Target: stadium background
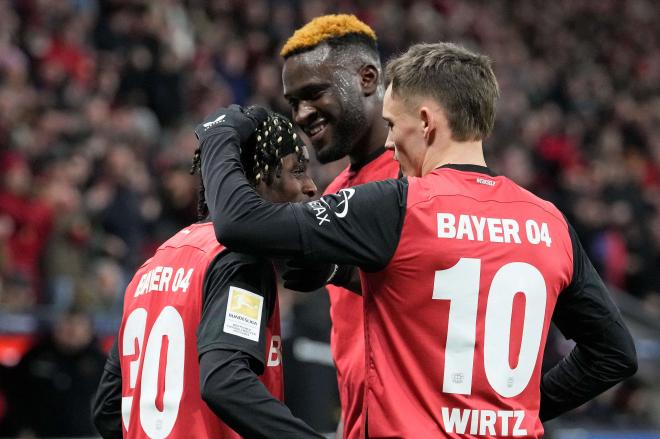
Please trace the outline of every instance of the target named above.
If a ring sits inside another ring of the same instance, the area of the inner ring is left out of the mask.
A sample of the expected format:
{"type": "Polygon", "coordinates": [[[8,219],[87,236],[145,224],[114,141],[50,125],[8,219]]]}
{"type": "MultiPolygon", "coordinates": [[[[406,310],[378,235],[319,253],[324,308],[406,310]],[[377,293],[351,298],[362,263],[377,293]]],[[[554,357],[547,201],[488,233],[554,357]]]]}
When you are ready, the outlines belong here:
{"type": "MultiPolygon", "coordinates": [[[[354,13],[375,29],[384,61],[413,42],[451,40],[475,48],[491,56],[502,91],[495,132],[486,142],[487,160],[491,167],[553,202],[569,216],[601,276],[607,281],[635,336],[640,362],[638,375],[572,413],[548,424],[548,438],[660,438],[660,147],[660,2],[649,0],[462,1],[456,0],[363,1],[171,0],[149,2],[137,0],[0,0],[0,436],[34,433],[38,436],[94,436],[86,414],[103,362],[103,352],[118,324],[123,288],[136,268],[167,236],[195,220],[197,179],[187,174],[196,143],[192,127],[216,107],[233,103],[266,105],[289,115],[281,93],[279,49],[293,30],[315,16],[335,12],[354,13]]],[[[285,292],[281,295],[286,343],[287,389],[292,409],[322,431],[331,431],[337,418],[337,395],[328,343],[327,298],[321,293],[305,296],[285,292]]],[[[311,169],[320,190],[339,172],[346,162],[311,169]]],[[[548,345],[547,363],[551,364],[570,350],[571,344],[554,335],[548,345]]]]}

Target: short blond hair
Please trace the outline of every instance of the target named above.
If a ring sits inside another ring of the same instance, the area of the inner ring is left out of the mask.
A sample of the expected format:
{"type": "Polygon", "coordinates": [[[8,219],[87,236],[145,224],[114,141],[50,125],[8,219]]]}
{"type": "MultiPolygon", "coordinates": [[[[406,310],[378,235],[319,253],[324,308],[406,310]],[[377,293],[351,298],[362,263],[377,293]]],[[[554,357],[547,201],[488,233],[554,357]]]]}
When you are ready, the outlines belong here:
{"type": "Polygon", "coordinates": [[[494,125],[497,100],[499,96],[499,89],[495,75],[492,69],[492,62],[488,57],[468,50],[452,43],[414,44],[403,54],[389,61],[386,70],[387,81],[391,86],[393,94],[405,100],[412,100],[417,97],[431,97],[445,110],[452,133],[452,138],[458,141],[483,140],[490,134],[494,125]]]}
{"type": "Polygon", "coordinates": [[[285,58],[306,51],[311,50],[322,43],[348,36],[353,35],[359,38],[371,46],[377,52],[377,40],[376,35],[373,29],[353,15],[345,14],[331,14],[318,17],[309,22],[299,29],[289,38],[280,51],[280,55],[285,58]]]}

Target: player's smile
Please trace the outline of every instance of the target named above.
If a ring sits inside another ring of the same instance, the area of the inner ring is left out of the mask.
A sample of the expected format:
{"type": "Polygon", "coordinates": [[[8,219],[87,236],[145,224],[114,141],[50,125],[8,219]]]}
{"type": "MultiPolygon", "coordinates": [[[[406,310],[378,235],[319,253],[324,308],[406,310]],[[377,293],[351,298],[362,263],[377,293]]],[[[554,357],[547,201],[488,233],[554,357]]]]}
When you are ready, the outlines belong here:
{"type": "Polygon", "coordinates": [[[323,148],[329,142],[325,135],[328,130],[329,123],[325,117],[321,117],[310,124],[303,127],[303,130],[310,140],[312,144],[317,151],[323,148]]]}

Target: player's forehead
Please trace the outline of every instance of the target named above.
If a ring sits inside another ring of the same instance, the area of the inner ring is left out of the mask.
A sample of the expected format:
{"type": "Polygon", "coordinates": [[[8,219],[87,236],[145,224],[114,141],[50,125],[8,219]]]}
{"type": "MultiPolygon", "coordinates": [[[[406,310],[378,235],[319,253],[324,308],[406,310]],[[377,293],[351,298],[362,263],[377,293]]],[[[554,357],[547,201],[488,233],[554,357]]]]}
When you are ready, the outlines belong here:
{"type": "Polygon", "coordinates": [[[341,67],[335,61],[331,54],[331,49],[327,46],[320,46],[310,51],[301,53],[290,57],[285,61],[282,72],[282,78],[285,95],[296,93],[306,87],[333,82],[337,72],[341,67]]]}
{"type": "Polygon", "coordinates": [[[383,108],[382,112],[383,118],[390,120],[411,114],[419,105],[419,98],[416,96],[403,96],[392,89],[391,83],[386,89],[383,100],[383,108]]]}
{"type": "Polygon", "coordinates": [[[309,162],[310,158],[309,151],[306,145],[300,145],[301,149],[300,160],[304,162],[309,162]]]}
{"type": "Polygon", "coordinates": [[[392,112],[394,103],[392,99],[392,85],[390,84],[386,89],[383,100],[382,115],[384,119],[391,119],[393,116],[392,112]]]}
{"type": "Polygon", "coordinates": [[[300,169],[301,164],[306,167],[309,161],[309,156],[304,150],[300,153],[293,152],[282,157],[282,169],[286,176],[288,172],[300,169]]]}

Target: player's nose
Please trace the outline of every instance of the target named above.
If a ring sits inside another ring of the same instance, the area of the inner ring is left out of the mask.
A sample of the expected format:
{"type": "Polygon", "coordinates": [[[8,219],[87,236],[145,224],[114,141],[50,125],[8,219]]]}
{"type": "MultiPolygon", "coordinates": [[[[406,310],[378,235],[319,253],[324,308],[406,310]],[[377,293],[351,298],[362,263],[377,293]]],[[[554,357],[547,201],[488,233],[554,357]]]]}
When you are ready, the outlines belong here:
{"type": "Polygon", "coordinates": [[[294,115],[294,121],[298,126],[304,127],[310,123],[311,123],[317,112],[316,108],[312,105],[305,101],[301,101],[298,106],[298,108],[294,115]]]}
{"type": "Polygon", "coordinates": [[[386,150],[392,150],[392,152],[395,148],[395,144],[392,138],[391,139],[391,134],[388,134],[388,136],[385,142],[385,144],[384,146],[386,150]]]}
{"type": "Polygon", "coordinates": [[[316,194],[318,190],[314,182],[311,178],[307,176],[304,181],[303,183],[302,190],[303,194],[310,198],[313,198],[316,194]]]}

